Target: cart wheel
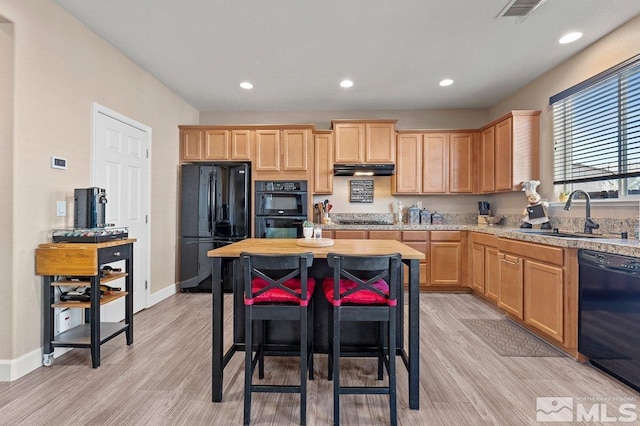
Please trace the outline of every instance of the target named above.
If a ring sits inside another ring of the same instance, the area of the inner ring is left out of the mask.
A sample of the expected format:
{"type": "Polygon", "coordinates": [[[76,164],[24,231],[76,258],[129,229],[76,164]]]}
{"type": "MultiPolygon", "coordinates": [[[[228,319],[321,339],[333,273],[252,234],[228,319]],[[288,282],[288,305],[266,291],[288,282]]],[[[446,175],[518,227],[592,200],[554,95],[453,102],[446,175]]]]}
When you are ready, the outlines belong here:
{"type": "Polygon", "coordinates": [[[44,354],[46,355],[43,355],[43,366],[48,367],[52,366],[54,362],[54,358],[52,354],[48,355],[44,354]]]}

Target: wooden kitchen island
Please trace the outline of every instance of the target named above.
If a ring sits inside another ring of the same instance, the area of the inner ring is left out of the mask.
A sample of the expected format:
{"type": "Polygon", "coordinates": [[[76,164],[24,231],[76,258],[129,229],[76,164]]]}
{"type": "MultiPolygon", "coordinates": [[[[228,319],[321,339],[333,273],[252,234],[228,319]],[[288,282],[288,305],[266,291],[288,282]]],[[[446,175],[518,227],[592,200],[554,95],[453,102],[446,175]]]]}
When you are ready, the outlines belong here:
{"type": "MultiPolygon", "coordinates": [[[[217,402],[222,401],[223,370],[236,351],[244,351],[243,324],[236,323],[244,320],[241,300],[242,296],[242,280],[238,273],[241,269],[239,265],[227,265],[238,258],[243,251],[260,254],[291,254],[312,252],[314,256],[314,263],[309,275],[317,279],[332,275],[326,263],[327,254],[331,252],[354,255],[375,255],[400,253],[404,264],[408,266],[409,281],[408,290],[408,354],[405,349],[404,340],[404,304],[400,304],[398,327],[397,355],[401,357],[409,374],[409,405],[411,409],[419,409],[419,344],[420,340],[419,313],[419,261],[425,258],[425,254],[395,240],[375,240],[339,239],[334,241],[334,245],[326,247],[309,247],[297,246],[297,239],[247,239],[208,252],[208,256],[212,258],[213,266],[212,289],[213,304],[212,313],[212,401],[217,402]],[[223,290],[221,280],[221,270],[227,266],[234,272],[234,337],[232,346],[224,354],[223,329],[223,290]]],[[[326,331],[326,322],[316,321],[315,331],[326,331]]],[[[322,351],[321,343],[317,348],[316,352],[322,351]]],[[[316,312],[316,318],[323,318],[316,312]]]]}

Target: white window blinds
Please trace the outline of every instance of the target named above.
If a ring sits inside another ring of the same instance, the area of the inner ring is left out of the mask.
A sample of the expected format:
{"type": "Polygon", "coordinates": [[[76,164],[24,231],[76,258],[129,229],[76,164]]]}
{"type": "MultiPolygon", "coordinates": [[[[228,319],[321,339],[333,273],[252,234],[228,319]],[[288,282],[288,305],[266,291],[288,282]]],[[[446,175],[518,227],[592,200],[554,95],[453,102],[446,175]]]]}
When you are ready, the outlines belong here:
{"type": "Polygon", "coordinates": [[[612,180],[640,176],[640,57],[636,57],[550,98],[553,109],[554,147],[554,184],[561,184],[612,180]]]}

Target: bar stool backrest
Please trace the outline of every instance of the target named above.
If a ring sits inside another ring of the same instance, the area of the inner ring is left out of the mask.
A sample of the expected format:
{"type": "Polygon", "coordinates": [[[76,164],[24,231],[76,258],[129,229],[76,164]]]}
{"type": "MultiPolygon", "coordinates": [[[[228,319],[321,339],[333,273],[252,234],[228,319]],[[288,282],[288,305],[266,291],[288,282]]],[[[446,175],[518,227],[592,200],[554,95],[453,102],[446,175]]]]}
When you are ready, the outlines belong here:
{"type": "Polygon", "coordinates": [[[308,269],[313,263],[313,254],[309,252],[294,255],[286,254],[271,254],[267,255],[244,252],[239,255],[244,266],[244,284],[245,304],[253,304],[255,300],[260,301],[260,297],[269,294],[278,294],[282,300],[273,300],[283,302],[297,301],[302,305],[306,305],[310,298],[313,285],[309,286],[308,269]]]}
{"type": "Polygon", "coordinates": [[[390,306],[395,306],[397,302],[397,294],[400,283],[401,257],[399,253],[384,255],[361,256],[357,255],[347,255],[336,253],[328,253],[327,258],[328,265],[333,268],[334,273],[333,282],[333,306],[340,306],[343,300],[353,301],[362,298],[358,294],[366,294],[364,304],[380,304],[385,303],[390,306]],[[350,284],[345,291],[345,282],[350,284]],[[344,291],[340,294],[341,286],[344,291]]]}

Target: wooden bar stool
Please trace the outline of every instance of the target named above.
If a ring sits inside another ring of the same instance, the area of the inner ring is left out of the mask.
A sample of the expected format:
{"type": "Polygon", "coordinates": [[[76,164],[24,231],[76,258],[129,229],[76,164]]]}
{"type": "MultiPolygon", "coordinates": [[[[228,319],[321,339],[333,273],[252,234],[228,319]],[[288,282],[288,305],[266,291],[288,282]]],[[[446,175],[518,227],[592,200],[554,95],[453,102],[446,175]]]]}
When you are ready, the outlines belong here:
{"type": "Polygon", "coordinates": [[[329,355],[329,379],[334,381],[333,395],[334,425],[340,425],[340,395],[349,394],[389,394],[390,424],[397,425],[396,380],[395,355],[396,351],[396,315],[397,295],[401,290],[401,254],[370,256],[357,256],[328,253],[327,258],[328,265],[333,268],[333,277],[324,279],[322,286],[326,298],[332,306],[332,312],[329,323],[331,340],[329,355]],[[389,377],[388,386],[370,386],[346,387],[340,385],[339,372],[339,362],[341,354],[340,329],[341,322],[376,322],[379,329],[386,322],[387,337],[385,342],[383,333],[378,331],[377,351],[378,363],[378,379],[382,381],[382,364],[386,369],[389,377]]]}
{"type": "Polygon", "coordinates": [[[240,256],[244,269],[245,340],[245,379],[244,402],[244,425],[250,424],[252,392],[275,393],[300,393],[300,424],[306,424],[306,405],[307,383],[306,376],[309,371],[309,379],[313,380],[313,316],[312,307],[309,303],[315,287],[315,281],[308,277],[308,268],[313,264],[313,253],[307,253],[292,255],[261,255],[241,252],[240,256]],[[270,320],[287,320],[300,322],[300,332],[299,347],[294,350],[282,350],[272,353],[280,355],[300,355],[300,385],[257,385],[253,383],[253,374],[257,363],[259,363],[259,377],[264,379],[264,354],[269,355],[269,345],[265,343],[264,322],[270,320]],[[256,344],[253,337],[253,321],[259,322],[261,338],[256,344]]]}

